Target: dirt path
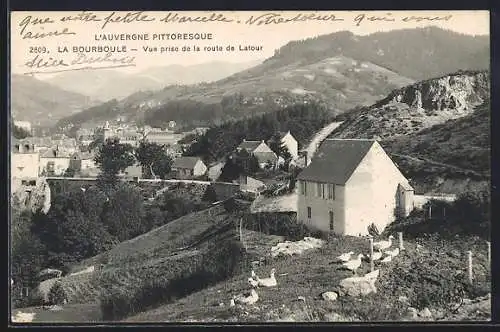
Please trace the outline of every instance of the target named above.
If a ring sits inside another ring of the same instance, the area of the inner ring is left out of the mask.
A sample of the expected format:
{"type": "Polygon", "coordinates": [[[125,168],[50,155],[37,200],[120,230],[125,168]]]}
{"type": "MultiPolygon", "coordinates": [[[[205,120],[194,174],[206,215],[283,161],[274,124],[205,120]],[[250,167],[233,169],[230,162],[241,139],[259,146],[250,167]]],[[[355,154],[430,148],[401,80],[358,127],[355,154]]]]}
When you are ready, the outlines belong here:
{"type": "Polygon", "coordinates": [[[336,129],[344,122],[332,122],[323,128],[318,132],[315,134],[306,148],[308,159],[309,161],[313,157],[317,149],[321,143],[323,141],[336,129]]]}

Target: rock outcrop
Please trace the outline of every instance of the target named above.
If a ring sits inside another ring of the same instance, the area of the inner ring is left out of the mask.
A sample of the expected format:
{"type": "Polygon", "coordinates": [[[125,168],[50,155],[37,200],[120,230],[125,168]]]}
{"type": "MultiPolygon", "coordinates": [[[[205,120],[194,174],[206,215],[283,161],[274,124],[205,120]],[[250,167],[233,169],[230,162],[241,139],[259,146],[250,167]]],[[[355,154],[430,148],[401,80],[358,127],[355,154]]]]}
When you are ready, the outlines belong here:
{"type": "Polygon", "coordinates": [[[472,109],[490,98],[489,85],[490,76],[489,72],[483,71],[476,72],[460,72],[433,79],[419,82],[409,86],[393,91],[387,98],[376,104],[399,103],[404,103],[414,108],[422,108],[426,110],[443,110],[450,109],[461,110],[472,109]]]}

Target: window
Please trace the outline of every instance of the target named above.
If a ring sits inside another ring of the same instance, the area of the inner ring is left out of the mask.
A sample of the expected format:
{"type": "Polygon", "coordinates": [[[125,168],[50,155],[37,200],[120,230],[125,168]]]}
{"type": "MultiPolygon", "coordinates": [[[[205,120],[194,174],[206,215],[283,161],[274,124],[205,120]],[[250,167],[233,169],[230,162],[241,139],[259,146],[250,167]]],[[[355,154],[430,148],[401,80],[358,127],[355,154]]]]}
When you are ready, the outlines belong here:
{"type": "Polygon", "coordinates": [[[334,229],[334,215],[333,211],[329,211],[329,222],[330,230],[333,231],[334,229]]]}
{"type": "Polygon", "coordinates": [[[300,181],[300,187],[302,196],[303,195],[307,195],[307,182],[305,181],[300,181]]]}
{"type": "Polygon", "coordinates": [[[326,188],[326,184],[322,184],[322,198],[325,199],[326,197],[325,190],[326,192],[325,186],[326,188]]]}
{"type": "Polygon", "coordinates": [[[317,191],[317,197],[322,197],[322,184],[320,183],[316,183],[317,191]]]}
{"type": "Polygon", "coordinates": [[[312,212],[311,210],[311,207],[307,207],[307,215],[310,220],[312,212]]]}
{"type": "Polygon", "coordinates": [[[334,200],[335,198],[335,185],[333,184],[328,184],[328,199],[330,199],[334,200]]]}

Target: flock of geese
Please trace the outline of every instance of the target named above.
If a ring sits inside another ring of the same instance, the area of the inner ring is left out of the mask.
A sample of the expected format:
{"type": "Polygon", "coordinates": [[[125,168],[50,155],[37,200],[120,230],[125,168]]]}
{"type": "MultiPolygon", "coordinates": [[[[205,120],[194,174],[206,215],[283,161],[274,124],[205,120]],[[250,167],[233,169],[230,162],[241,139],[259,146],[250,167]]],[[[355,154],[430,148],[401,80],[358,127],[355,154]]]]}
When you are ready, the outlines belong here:
{"type": "MultiPolygon", "coordinates": [[[[379,261],[382,263],[387,263],[389,262],[400,253],[400,249],[396,248],[391,250],[387,250],[392,246],[392,241],[394,238],[391,234],[387,241],[381,241],[373,243],[373,248],[374,250],[372,258],[374,262],[379,261]]],[[[343,268],[351,271],[356,275],[357,269],[362,265],[362,258],[371,258],[359,253],[354,259],[351,259],[351,256],[355,253],[351,251],[341,255],[336,258],[336,263],[341,263],[343,268]]]]}
{"type": "Polygon", "coordinates": [[[273,268],[270,273],[270,277],[266,278],[261,278],[257,276],[253,269],[251,272],[251,277],[248,278],[248,282],[252,288],[249,292],[233,296],[230,302],[230,306],[233,306],[237,304],[245,305],[249,305],[253,304],[257,302],[259,298],[258,294],[255,289],[261,287],[274,287],[278,284],[275,276],[276,270],[273,268]]]}
{"type": "MultiPolygon", "coordinates": [[[[245,305],[250,305],[256,303],[259,298],[256,288],[263,287],[274,287],[278,285],[275,275],[276,271],[273,267],[271,270],[269,278],[259,278],[253,270],[251,271],[251,275],[248,279],[248,282],[251,287],[250,291],[232,297],[230,301],[230,306],[235,306],[236,304],[245,305]]],[[[391,234],[386,241],[373,242],[373,261],[379,261],[383,263],[389,262],[401,252],[399,248],[388,250],[392,245],[392,241],[394,238],[391,234]]],[[[343,268],[352,271],[355,275],[362,263],[362,259],[366,255],[358,254],[355,259],[351,259],[354,252],[350,251],[341,255],[336,258],[336,263],[341,263],[343,268]]]]}

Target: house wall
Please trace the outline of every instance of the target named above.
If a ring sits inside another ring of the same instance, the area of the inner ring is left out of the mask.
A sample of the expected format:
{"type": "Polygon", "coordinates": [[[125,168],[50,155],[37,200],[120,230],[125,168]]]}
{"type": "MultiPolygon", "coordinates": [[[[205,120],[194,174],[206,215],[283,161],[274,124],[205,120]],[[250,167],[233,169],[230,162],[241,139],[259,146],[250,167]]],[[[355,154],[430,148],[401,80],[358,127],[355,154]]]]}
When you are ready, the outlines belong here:
{"type": "Polygon", "coordinates": [[[39,153],[11,153],[11,178],[37,178],[39,173],[39,169],[40,159],[39,153]],[[22,166],[22,169],[17,168],[22,166]]]}
{"type": "Polygon", "coordinates": [[[194,173],[193,173],[195,177],[204,175],[206,173],[207,169],[206,165],[201,161],[198,161],[195,165],[194,169],[194,173]]]}
{"type": "Polygon", "coordinates": [[[191,173],[191,169],[181,168],[176,168],[174,171],[177,179],[189,179],[192,177],[191,173]]]}
{"type": "Polygon", "coordinates": [[[345,197],[345,186],[335,185],[335,195],[334,199],[328,199],[328,187],[325,183],[325,198],[319,197],[317,195],[316,182],[307,181],[307,191],[306,195],[302,195],[300,181],[298,184],[298,201],[297,220],[312,229],[318,230],[326,232],[330,232],[330,221],[329,211],[333,211],[334,215],[334,228],[333,232],[337,234],[344,234],[345,213],[344,211],[345,197]],[[309,220],[307,213],[307,207],[311,207],[311,217],[309,220]]]}
{"type": "Polygon", "coordinates": [[[48,163],[50,162],[54,162],[54,174],[59,175],[63,174],[69,166],[70,164],[70,158],[45,157],[40,157],[40,172],[42,172],[47,169],[48,163]]]}
{"type": "Polygon", "coordinates": [[[398,202],[398,185],[407,181],[384,151],[378,143],[374,143],[372,147],[348,180],[346,184],[345,199],[345,235],[368,235],[368,226],[373,222],[381,232],[389,223],[395,220],[395,212],[398,202]]]}
{"type": "Polygon", "coordinates": [[[239,180],[240,184],[240,190],[243,191],[258,192],[260,188],[265,187],[265,185],[263,182],[248,176],[241,176],[239,180]]]}

